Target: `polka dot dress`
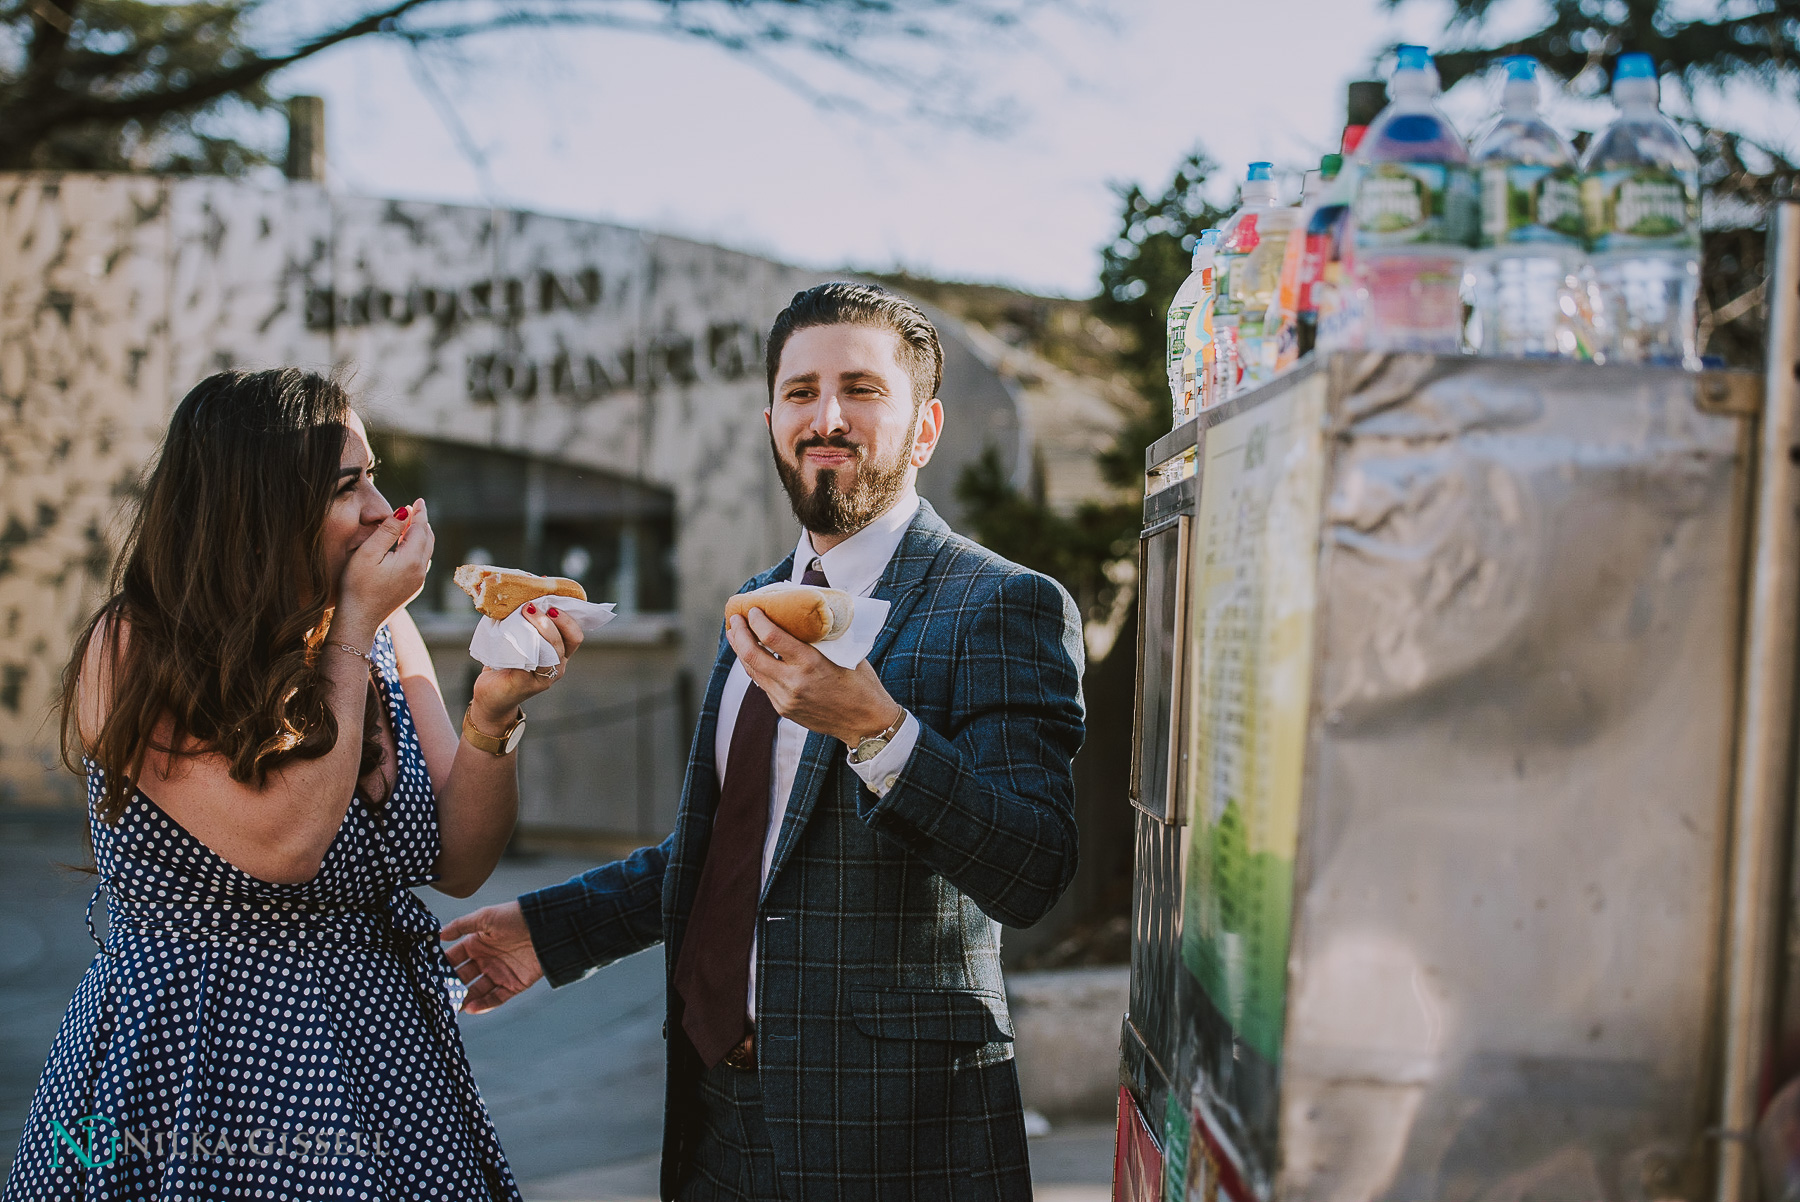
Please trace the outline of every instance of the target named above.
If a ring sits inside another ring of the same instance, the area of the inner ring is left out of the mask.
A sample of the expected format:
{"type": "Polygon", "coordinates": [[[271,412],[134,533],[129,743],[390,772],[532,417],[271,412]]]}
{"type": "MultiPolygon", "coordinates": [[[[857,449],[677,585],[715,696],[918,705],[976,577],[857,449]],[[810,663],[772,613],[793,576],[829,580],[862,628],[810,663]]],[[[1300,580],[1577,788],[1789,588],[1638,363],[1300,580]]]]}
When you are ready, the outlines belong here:
{"type": "MultiPolygon", "coordinates": [[[[3,1195],[4,1202],[59,1202],[66,1199],[221,1199],[516,1200],[520,1197],[470,1073],[453,1014],[463,992],[438,943],[436,920],[409,888],[429,882],[439,849],[435,800],[398,675],[390,636],[384,629],[375,646],[379,689],[396,737],[399,775],[393,795],[377,814],[357,794],[315,880],[290,886],[259,881],[222,860],[137,792],[116,825],[93,821],[96,860],[109,903],[105,943],[77,989],[48,1058],[3,1195]]],[[[101,794],[98,770],[89,777],[90,812],[101,794]]]]}

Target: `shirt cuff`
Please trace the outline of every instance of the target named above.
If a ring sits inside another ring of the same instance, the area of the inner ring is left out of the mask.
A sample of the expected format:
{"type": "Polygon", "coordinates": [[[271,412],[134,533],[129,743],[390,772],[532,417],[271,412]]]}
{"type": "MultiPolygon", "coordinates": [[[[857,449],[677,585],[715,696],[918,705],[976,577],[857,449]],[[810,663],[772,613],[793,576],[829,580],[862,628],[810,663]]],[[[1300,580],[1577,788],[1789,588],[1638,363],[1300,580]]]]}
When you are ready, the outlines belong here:
{"type": "Polygon", "coordinates": [[[863,763],[849,762],[852,769],[878,798],[884,797],[897,781],[898,776],[910,758],[919,740],[920,723],[909,711],[895,736],[876,756],[863,763]]]}

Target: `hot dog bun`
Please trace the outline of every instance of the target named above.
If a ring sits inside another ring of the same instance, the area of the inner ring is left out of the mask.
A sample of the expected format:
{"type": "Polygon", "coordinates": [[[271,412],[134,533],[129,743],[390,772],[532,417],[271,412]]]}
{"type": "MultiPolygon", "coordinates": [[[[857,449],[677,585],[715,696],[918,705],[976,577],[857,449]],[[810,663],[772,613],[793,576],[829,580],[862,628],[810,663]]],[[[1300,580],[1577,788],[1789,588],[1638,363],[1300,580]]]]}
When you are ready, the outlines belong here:
{"type": "Polygon", "coordinates": [[[852,618],[853,598],[841,590],[791,583],[773,583],[752,591],[735,595],[727,601],[725,612],[727,619],[734,615],[747,616],[751,608],[760,608],[769,619],[789,634],[803,642],[814,643],[836,639],[848,630],[852,618]]]}
{"type": "Polygon", "coordinates": [[[453,576],[455,584],[468,593],[481,613],[496,620],[504,619],[525,603],[545,596],[561,596],[586,601],[585,591],[579,583],[569,578],[539,576],[518,570],[485,565],[464,564],[456,569],[453,576]]]}

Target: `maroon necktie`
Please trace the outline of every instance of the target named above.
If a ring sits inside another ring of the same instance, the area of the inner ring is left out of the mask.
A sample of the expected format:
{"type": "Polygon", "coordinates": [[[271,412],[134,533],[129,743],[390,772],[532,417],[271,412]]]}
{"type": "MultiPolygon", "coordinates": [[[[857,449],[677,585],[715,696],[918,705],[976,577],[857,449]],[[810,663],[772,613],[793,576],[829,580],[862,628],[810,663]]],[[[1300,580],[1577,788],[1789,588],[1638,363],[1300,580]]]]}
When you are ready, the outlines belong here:
{"type": "MultiPolygon", "coordinates": [[[[711,1068],[742,1042],[749,1028],[747,1004],[751,950],[761,889],[761,866],[769,819],[774,747],[779,718],[765,692],[752,681],[746,691],[731,734],[724,777],[707,852],[673,980],[684,1006],[682,1026],[704,1063],[711,1068]]],[[[801,579],[803,584],[829,587],[816,557],[801,579]]]]}

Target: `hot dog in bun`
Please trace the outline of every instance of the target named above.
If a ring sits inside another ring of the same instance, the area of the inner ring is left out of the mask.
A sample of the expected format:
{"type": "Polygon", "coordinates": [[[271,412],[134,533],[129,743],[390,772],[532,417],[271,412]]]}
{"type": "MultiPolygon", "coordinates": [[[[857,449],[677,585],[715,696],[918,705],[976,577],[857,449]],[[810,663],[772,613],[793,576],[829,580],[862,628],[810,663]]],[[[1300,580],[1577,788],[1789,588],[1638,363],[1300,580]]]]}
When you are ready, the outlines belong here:
{"type": "Polygon", "coordinates": [[[466,564],[457,568],[453,575],[454,583],[468,593],[481,613],[496,620],[504,619],[526,602],[548,596],[560,596],[586,601],[585,591],[579,583],[569,578],[539,576],[518,570],[485,565],[466,564]]]}
{"type": "Polygon", "coordinates": [[[735,595],[727,601],[725,612],[727,619],[734,615],[747,617],[751,608],[759,608],[772,621],[793,637],[809,644],[836,639],[849,629],[853,610],[853,597],[841,590],[791,583],[773,583],[752,591],[735,595]]]}

